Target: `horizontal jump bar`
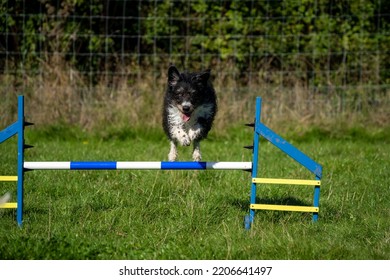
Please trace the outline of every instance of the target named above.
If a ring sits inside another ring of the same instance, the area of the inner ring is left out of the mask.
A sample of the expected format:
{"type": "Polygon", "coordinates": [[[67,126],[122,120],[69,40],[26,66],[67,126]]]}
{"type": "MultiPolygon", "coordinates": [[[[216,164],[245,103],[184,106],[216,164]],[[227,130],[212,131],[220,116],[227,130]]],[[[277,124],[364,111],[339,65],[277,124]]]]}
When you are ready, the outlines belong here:
{"type": "Polygon", "coordinates": [[[267,210],[286,211],[306,212],[318,213],[319,211],[319,207],[307,206],[303,206],[283,205],[279,205],[261,204],[251,204],[250,207],[251,209],[258,210],[267,210]]]}
{"type": "Polygon", "coordinates": [[[272,184],[276,184],[295,185],[302,185],[315,186],[319,186],[321,185],[321,181],[319,180],[311,180],[291,179],[284,179],[264,178],[252,178],[252,182],[255,183],[272,184]]]}
{"type": "Polygon", "coordinates": [[[113,162],[109,161],[103,162],[74,162],[76,161],[64,162],[49,161],[45,162],[24,162],[24,168],[28,170],[122,170],[126,169],[141,170],[199,170],[211,169],[218,170],[251,170],[252,166],[252,162],[149,162],[145,161],[137,162],[113,162]]]}
{"type": "Polygon", "coordinates": [[[7,209],[16,209],[17,207],[17,203],[11,202],[8,203],[0,204],[0,208],[7,209]]]}
{"type": "Polygon", "coordinates": [[[18,179],[18,177],[16,176],[0,176],[0,181],[17,181],[18,179]]]}

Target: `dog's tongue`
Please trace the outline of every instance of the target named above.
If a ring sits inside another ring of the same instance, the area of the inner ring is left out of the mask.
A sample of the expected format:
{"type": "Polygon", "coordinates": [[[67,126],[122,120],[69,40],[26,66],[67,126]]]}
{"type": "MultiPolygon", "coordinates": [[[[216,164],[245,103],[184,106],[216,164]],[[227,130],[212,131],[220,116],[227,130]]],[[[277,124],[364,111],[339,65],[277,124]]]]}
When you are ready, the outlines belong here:
{"type": "Polygon", "coordinates": [[[186,114],[182,114],[182,118],[184,122],[185,122],[189,121],[190,117],[190,115],[186,114]]]}

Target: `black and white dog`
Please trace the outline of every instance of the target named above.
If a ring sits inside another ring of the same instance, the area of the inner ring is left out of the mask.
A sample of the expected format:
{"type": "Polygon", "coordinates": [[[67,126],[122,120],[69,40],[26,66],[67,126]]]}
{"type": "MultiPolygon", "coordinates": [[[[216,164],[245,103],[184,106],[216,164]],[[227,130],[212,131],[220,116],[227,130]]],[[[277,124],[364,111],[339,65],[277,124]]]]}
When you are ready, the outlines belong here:
{"type": "Polygon", "coordinates": [[[177,144],[184,146],[188,146],[193,142],[193,152],[192,156],[194,161],[201,161],[200,141],[206,137],[212,126],[213,121],[217,111],[217,104],[215,91],[210,81],[210,69],[203,72],[186,73],[188,72],[180,73],[175,66],[170,66],[168,72],[168,84],[163,106],[163,128],[171,143],[170,150],[168,157],[169,162],[177,160],[177,144]]]}

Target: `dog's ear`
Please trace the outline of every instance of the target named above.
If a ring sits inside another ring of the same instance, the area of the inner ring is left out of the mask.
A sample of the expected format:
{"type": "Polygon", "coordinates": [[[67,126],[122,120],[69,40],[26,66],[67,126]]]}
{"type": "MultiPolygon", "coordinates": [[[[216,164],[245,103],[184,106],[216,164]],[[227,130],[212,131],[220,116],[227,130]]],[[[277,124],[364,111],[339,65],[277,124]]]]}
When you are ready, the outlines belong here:
{"type": "Polygon", "coordinates": [[[206,83],[210,78],[211,69],[208,69],[206,70],[201,74],[202,80],[206,83]]]}
{"type": "Polygon", "coordinates": [[[173,65],[171,65],[168,70],[168,82],[169,86],[174,86],[180,81],[181,77],[181,76],[177,68],[173,65]]]}
{"type": "Polygon", "coordinates": [[[193,81],[195,81],[202,84],[207,84],[208,81],[210,77],[210,71],[212,70],[208,69],[196,75],[193,79],[193,81]]]}

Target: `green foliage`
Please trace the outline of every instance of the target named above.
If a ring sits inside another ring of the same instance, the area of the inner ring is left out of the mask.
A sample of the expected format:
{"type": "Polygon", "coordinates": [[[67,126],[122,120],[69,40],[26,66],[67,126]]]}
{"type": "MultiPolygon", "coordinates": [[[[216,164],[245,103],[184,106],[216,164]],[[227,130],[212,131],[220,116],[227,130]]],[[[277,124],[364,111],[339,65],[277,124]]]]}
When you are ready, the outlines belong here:
{"type": "Polygon", "coordinates": [[[122,53],[136,53],[136,57],[122,60],[122,64],[129,65],[134,58],[138,62],[150,63],[150,57],[146,54],[167,54],[154,56],[154,63],[167,63],[167,57],[179,64],[179,59],[187,68],[199,66],[206,67],[216,59],[225,62],[233,61],[239,71],[286,71],[294,69],[294,78],[315,86],[369,83],[379,84],[388,80],[388,68],[390,38],[386,32],[390,24],[388,14],[390,6],[386,1],[342,1],[324,0],[286,1],[176,1],[140,1],[136,6],[132,1],[129,5],[122,1],[102,1],[70,0],[66,1],[42,0],[29,1],[29,5],[24,5],[19,1],[2,0],[1,10],[5,17],[1,17],[2,23],[0,30],[5,40],[14,42],[15,53],[21,53],[24,67],[36,67],[36,60],[42,59],[43,53],[61,53],[81,71],[109,69],[116,66],[122,53]],[[86,56],[86,53],[98,54],[106,53],[106,58],[98,55],[86,56]]]}

